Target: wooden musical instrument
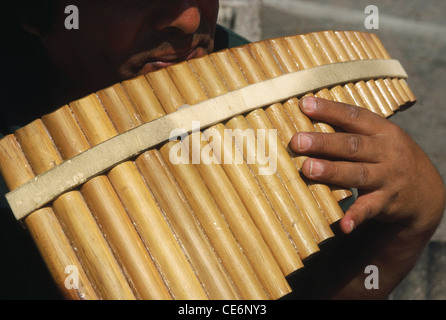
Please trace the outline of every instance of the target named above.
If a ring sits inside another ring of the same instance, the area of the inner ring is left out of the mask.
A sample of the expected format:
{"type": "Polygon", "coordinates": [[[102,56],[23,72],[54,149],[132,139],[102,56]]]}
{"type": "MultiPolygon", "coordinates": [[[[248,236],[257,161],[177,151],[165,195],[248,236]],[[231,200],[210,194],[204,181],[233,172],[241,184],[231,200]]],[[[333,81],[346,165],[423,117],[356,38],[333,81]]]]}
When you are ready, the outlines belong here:
{"type": "Polygon", "coordinates": [[[362,32],[327,31],[263,41],[215,53],[122,82],[73,102],[33,122],[1,140],[0,170],[11,192],[6,196],[15,215],[31,233],[56,283],[68,299],[278,299],[291,292],[286,277],[304,266],[305,259],[319,251],[321,243],[334,236],[331,226],[343,217],[339,203],[351,195],[350,190],[308,181],[299,173],[305,156],[293,154],[288,145],[294,133],[306,131],[335,132],[329,125],[309,120],[299,109],[299,99],[311,95],[363,107],[387,117],[413,104],[416,99],[405,81],[406,75],[397,61],[392,60],[376,35],[362,32]]]}

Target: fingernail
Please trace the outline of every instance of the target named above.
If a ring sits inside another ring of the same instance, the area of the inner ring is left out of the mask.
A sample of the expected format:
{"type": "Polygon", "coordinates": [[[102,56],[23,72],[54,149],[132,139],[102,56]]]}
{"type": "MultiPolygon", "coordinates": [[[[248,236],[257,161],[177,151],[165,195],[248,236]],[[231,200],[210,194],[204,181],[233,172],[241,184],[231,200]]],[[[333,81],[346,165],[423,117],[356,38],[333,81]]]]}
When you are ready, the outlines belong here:
{"type": "Polygon", "coordinates": [[[322,164],[318,161],[312,160],[310,164],[310,176],[315,177],[320,176],[322,173],[324,168],[322,164]]]}
{"type": "Polygon", "coordinates": [[[311,147],[312,143],[312,140],[310,136],[300,133],[302,134],[298,134],[298,149],[302,151],[302,150],[306,150],[311,147]]]}
{"type": "Polygon", "coordinates": [[[303,110],[306,111],[310,111],[310,112],[315,110],[317,106],[317,103],[315,98],[313,97],[305,97],[303,101],[303,110]]]}
{"type": "Polygon", "coordinates": [[[350,232],[352,232],[354,230],[355,224],[353,220],[350,220],[349,224],[350,228],[350,232]]]}

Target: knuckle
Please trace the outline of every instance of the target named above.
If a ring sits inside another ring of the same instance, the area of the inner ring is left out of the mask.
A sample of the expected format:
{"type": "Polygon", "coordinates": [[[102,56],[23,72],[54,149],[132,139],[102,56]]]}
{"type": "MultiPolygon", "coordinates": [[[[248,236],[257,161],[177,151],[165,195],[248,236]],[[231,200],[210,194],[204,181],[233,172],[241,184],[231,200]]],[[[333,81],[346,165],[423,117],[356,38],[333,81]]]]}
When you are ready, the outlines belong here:
{"type": "Polygon", "coordinates": [[[359,118],[360,114],[361,111],[359,107],[349,105],[347,106],[347,110],[348,118],[349,122],[353,122],[359,118]]]}
{"type": "Polygon", "coordinates": [[[362,187],[366,186],[369,179],[368,177],[369,173],[365,165],[364,164],[360,164],[358,168],[357,176],[356,177],[356,181],[357,187],[362,187]]]}
{"type": "Polygon", "coordinates": [[[325,150],[330,146],[330,142],[328,141],[329,137],[328,135],[324,134],[318,136],[318,142],[320,150],[325,150]]]}
{"type": "Polygon", "coordinates": [[[351,136],[350,135],[347,139],[347,150],[349,154],[349,155],[353,156],[358,154],[360,150],[360,148],[361,142],[359,137],[355,135],[351,136]]]}

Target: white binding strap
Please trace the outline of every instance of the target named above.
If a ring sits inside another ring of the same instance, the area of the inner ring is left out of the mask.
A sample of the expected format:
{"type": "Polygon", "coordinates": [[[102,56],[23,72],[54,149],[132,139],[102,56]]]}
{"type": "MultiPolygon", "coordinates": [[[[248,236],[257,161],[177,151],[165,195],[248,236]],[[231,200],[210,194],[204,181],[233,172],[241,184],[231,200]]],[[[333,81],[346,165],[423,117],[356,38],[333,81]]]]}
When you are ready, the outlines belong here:
{"type": "Polygon", "coordinates": [[[6,195],[7,200],[16,218],[21,219],[52,201],[64,193],[79,186],[94,177],[105,172],[120,163],[136,156],[168,140],[172,131],[176,129],[182,129],[189,133],[193,131],[192,123],[198,121],[203,129],[244,113],[311,92],[341,84],[356,82],[362,80],[385,78],[407,78],[407,74],[397,60],[359,60],[326,65],[283,75],[279,77],[254,84],[179,110],[112,138],[64,162],[50,170],[39,175],[6,195]]]}

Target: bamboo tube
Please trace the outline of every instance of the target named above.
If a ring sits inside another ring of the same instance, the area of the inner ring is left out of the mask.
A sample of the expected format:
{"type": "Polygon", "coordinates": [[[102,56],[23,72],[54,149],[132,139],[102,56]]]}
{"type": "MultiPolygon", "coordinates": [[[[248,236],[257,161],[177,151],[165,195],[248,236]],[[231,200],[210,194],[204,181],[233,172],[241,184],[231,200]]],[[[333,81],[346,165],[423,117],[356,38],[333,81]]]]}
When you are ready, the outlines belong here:
{"type": "MultiPolygon", "coordinates": [[[[247,259],[240,248],[219,209],[213,199],[196,168],[191,165],[175,165],[168,161],[168,165],[198,218],[213,246],[234,283],[242,299],[269,299],[247,259]]],[[[166,148],[162,148],[161,153],[166,160],[169,156],[169,150],[166,148]]]]}
{"type": "MultiPolygon", "coordinates": [[[[219,134],[213,135],[211,130],[206,130],[204,134],[211,145],[218,161],[232,182],[246,207],[276,259],[279,263],[285,275],[292,273],[303,266],[286,234],[285,234],[280,222],[287,224],[285,228],[294,241],[301,258],[304,259],[318,250],[317,246],[310,246],[315,242],[308,240],[312,236],[304,222],[295,221],[298,219],[302,220],[299,213],[292,213],[293,208],[297,210],[293,202],[288,203],[289,196],[283,185],[278,183],[278,177],[274,175],[258,175],[261,169],[257,157],[262,156],[261,152],[256,152],[249,158],[253,161],[248,161],[246,156],[247,148],[243,147],[243,154],[237,148],[233,148],[232,137],[220,126],[216,126],[219,134]],[[224,142],[216,141],[219,137],[224,137],[224,142]],[[269,184],[275,184],[275,188],[271,190],[269,184]],[[273,211],[267,200],[272,202],[273,211]],[[247,165],[250,162],[252,169],[247,165]],[[302,225],[301,229],[295,227],[302,225]],[[213,136],[212,142],[209,136],[213,136]],[[275,213],[279,214],[279,220],[275,213]],[[243,162],[243,155],[246,161],[243,162]]],[[[208,94],[212,98],[230,91],[226,87],[210,57],[204,57],[189,62],[192,66],[195,73],[208,94]]],[[[227,122],[226,127],[237,132],[243,131],[243,134],[249,133],[246,120],[242,117],[237,117],[227,122]]],[[[254,136],[249,146],[258,146],[254,136]]],[[[260,163],[267,163],[266,160],[260,163]]],[[[215,63],[219,63],[217,58],[215,63]]]]}
{"type": "MultiPolygon", "coordinates": [[[[198,163],[197,167],[208,188],[229,224],[237,240],[240,244],[263,286],[270,297],[276,299],[288,294],[291,290],[278,265],[261,235],[223,169],[217,161],[207,164],[200,161],[201,155],[204,148],[210,149],[201,132],[197,131],[188,137],[193,141],[199,141],[201,145],[196,148],[191,145],[186,143],[193,159],[198,159],[198,163]]],[[[188,104],[194,104],[202,101],[208,98],[186,62],[167,69],[173,81],[180,91],[188,104]]]]}
{"type": "MultiPolygon", "coordinates": [[[[292,60],[288,53],[284,49],[280,49],[280,44],[277,42],[271,46],[277,50],[281,50],[281,57],[277,56],[273,56],[264,42],[251,44],[250,48],[268,78],[273,78],[281,75],[285,72],[292,72],[297,68],[296,64],[292,65],[292,60]],[[276,62],[280,59],[288,59],[287,63],[282,68],[289,68],[283,71],[276,62]]],[[[287,147],[292,137],[297,133],[295,129],[314,131],[314,128],[308,118],[301,113],[298,116],[300,121],[305,125],[299,128],[294,125],[284,110],[284,106],[280,104],[275,104],[267,108],[266,112],[274,127],[279,129],[279,135],[284,146],[287,147]]],[[[322,210],[329,219],[330,224],[342,217],[342,211],[331,193],[330,189],[324,185],[314,184],[310,187],[316,195],[320,194],[317,199],[325,199],[318,202],[322,210]]],[[[251,73],[257,73],[256,77],[262,80],[266,79],[260,70],[253,71],[257,69],[253,62],[245,69],[249,69],[251,73]]],[[[297,99],[291,99],[285,103],[288,107],[294,103],[295,107],[298,103],[297,99]]],[[[295,160],[299,170],[301,166],[302,158],[295,160]]],[[[242,61],[248,61],[249,57],[244,56],[242,61]]],[[[282,161],[287,161],[288,157],[282,161]]]]}
{"type": "Polygon", "coordinates": [[[157,199],[176,230],[181,230],[180,234],[177,232],[179,238],[184,245],[194,269],[211,299],[216,300],[229,300],[240,299],[228,276],[223,268],[204,234],[195,220],[189,219],[180,219],[185,215],[194,218],[191,210],[187,203],[183,194],[171,177],[166,174],[167,166],[158,152],[149,152],[144,154],[144,158],[138,158],[137,163],[140,170],[147,179],[147,182],[152,186],[160,186],[151,189],[157,199]]]}
{"type": "MultiPolygon", "coordinates": [[[[24,224],[34,240],[57,286],[65,298],[76,300],[84,299],[93,300],[98,298],[94,289],[67,238],[60,223],[51,207],[46,207],[36,211],[30,215],[24,220],[24,224]],[[71,283],[72,286],[66,284],[68,274],[64,272],[68,266],[77,271],[77,283],[71,283]]],[[[34,178],[34,174],[14,136],[10,135],[0,141],[0,149],[2,154],[8,155],[8,157],[1,157],[0,162],[0,171],[9,189],[13,190],[28,181],[34,178]]]]}
{"type": "MultiPolygon", "coordinates": [[[[222,210],[223,214],[248,260],[251,264],[260,282],[271,299],[277,299],[282,297],[291,292],[291,290],[280,268],[247,211],[227,176],[219,164],[212,163],[210,164],[201,164],[197,166],[199,171],[215,201],[219,208],[222,210]]],[[[201,141],[201,144],[197,150],[198,154],[193,153],[193,149],[189,150],[194,158],[199,157],[202,153],[204,148],[208,147],[207,141],[201,141]]],[[[194,139],[200,138],[202,132],[195,132],[189,138],[194,139]]]]}
{"type": "MultiPolygon", "coordinates": [[[[189,163],[189,155],[181,153],[181,156],[185,158],[183,162],[176,164],[166,160],[166,162],[182,190],[219,257],[237,289],[242,299],[267,299],[268,297],[253,270],[246,257],[241,250],[235,238],[206,186],[198,173],[197,168],[189,163]]],[[[166,70],[162,70],[146,75],[148,81],[164,110],[168,113],[173,112],[186,103],[179,93],[166,70]]],[[[160,151],[164,159],[169,159],[171,152],[175,152],[185,146],[180,142],[173,142],[173,141],[162,146],[160,151]]]]}
{"type": "MultiPolygon", "coordinates": [[[[115,254],[139,299],[161,300],[172,299],[151,258],[126,212],[107,177],[103,175],[91,179],[81,187],[81,191],[88,205],[98,222],[115,254]]],[[[66,160],[90,148],[90,145],[84,136],[69,108],[66,106],[42,118],[58,149],[66,160]]]]}
{"type": "MultiPolygon", "coordinates": [[[[61,221],[72,244],[77,250],[81,263],[85,266],[85,270],[104,299],[134,299],[133,293],[102,234],[84,200],[79,191],[76,190],[65,193],[53,202],[53,209],[61,221]]],[[[28,158],[31,165],[37,174],[44,172],[48,170],[62,161],[45,128],[40,120],[37,120],[32,123],[18,130],[15,134],[25,154],[28,158]]]]}
{"type": "MultiPolygon", "coordinates": [[[[391,116],[394,112],[393,112],[391,107],[381,93],[377,85],[375,80],[367,80],[366,84],[378,105],[383,115],[383,116],[387,117],[391,116]]],[[[343,32],[348,40],[350,45],[356,53],[360,60],[366,59],[370,59],[368,55],[361,43],[358,39],[354,32],[343,32]]]]}
{"type": "Polygon", "coordinates": [[[122,85],[124,88],[126,93],[131,101],[134,108],[138,114],[140,119],[144,123],[157,119],[165,115],[165,113],[160,103],[154,93],[146,78],[143,76],[139,76],[139,77],[129,80],[123,82],[122,85]]]}
{"type": "MultiPolygon", "coordinates": [[[[46,261],[58,284],[67,296],[75,298],[131,299],[135,298],[232,299],[240,297],[244,299],[279,298],[291,291],[283,276],[303,266],[292,245],[297,247],[302,258],[319,249],[307,227],[307,211],[319,206],[326,212],[320,190],[311,184],[307,186],[298,171],[306,157],[289,157],[287,153],[288,142],[300,126],[322,132],[335,132],[329,125],[305,119],[299,109],[297,98],[240,116],[201,132],[194,132],[183,142],[172,141],[131,161],[119,164],[106,175],[95,177],[76,190],[68,192],[52,202],[52,207],[41,209],[24,219],[43,255],[61,254],[60,258],[46,257],[46,261]],[[278,165],[277,174],[270,177],[258,173],[271,156],[272,135],[243,135],[242,130],[271,129],[278,128],[280,140],[277,156],[289,159],[278,165]],[[82,279],[80,289],[72,290],[62,288],[63,277],[61,269],[68,261],[79,267],[82,279]],[[242,159],[241,165],[231,166],[219,165],[225,157],[233,162],[242,159]],[[185,163],[174,164],[170,156],[180,153],[185,163]],[[205,154],[210,163],[190,165],[205,154]],[[256,142],[266,147],[255,150],[251,145],[256,142]],[[255,215],[250,203],[262,208],[255,215]],[[98,242],[97,248],[88,248],[90,241],[98,242]],[[248,163],[253,156],[259,156],[254,163],[248,163]],[[227,141],[227,129],[233,130],[227,141]],[[106,262],[96,263],[98,258],[106,262]]],[[[173,111],[186,104],[195,104],[205,99],[226,93],[233,85],[227,74],[231,68],[242,76],[244,85],[280,75],[287,71],[352,59],[381,59],[389,56],[376,36],[357,32],[325,32],[294,37],[298,44],[288,48],[275,44],[288,41],[272,40],[273,49],[262,43],[224,52],[239,59],[219,65],[217,55],[194,60],[136,79],[137,89],[129,85],[133,80],[108,88],[61,109],[59,126],[49,129],[55,135],[51,138],[40,120],[18,131],[16,137],[23,145],[23,151],[13,137],[0,143],[0,148],[9,150],[14,156],[0,161],[0,171],[10,171],[16,162],[26,166],[29,160],[33,168],[23,172],[27,180],[88,148],[139,125],[173,111]],[[73,128],[82,138],[84,130],[89,140],[69,140],[73,128]],[[243,60],[244,55],[253,56],[264,70],[259,72],[257,63],[243,60]],[[65,148],[56,149],[53,143],[58,145],[67,140],[65,148]],[[169,79],[158,83],[152,81],[157,77],[169,79]],[[287,51],[285,55],[273,55],[277,51],[287,51]],[[306,48],[296,55],[296,47],[306,48]],[[345,44],[348,37],[354,44],[345,44]],[[39,145],[41,153],[33,152],[39,145]]],[[[320,90],[315,96],[351,104],[376,107],[379,114],[389,116],[402,104],[409,105],[416,100],[404,79],[379,79],[320,90]],[[368,99],[373,95],[380,103],[374,105],[368,99]]],[[[331,237],[329,225],[341,217],[322,215],[331,237]]],[[[3,173],[11,183],[16,183],[14,174],[3,173]]],[[[314,231],[318,243],[325,239],[314,231]]],[[[330,196],[339,196],[324,186],[330,196]]],[[[50,116],[42,119],[51,124],[50,116]]]]}
{"type": "MultiPolygon", "coordinates": [[[[416,98],[404,79],[392,79],[391,81],[394,86],[404,102],[404,107],[410,106],[412,104],[416,102],[416,98]]],[[[389,59],[391,58],[387,51],[384,47],[381,41],[377,35],[375,34],[370,34],[371,37],[381,53],[382,57],[385,59],[389,59]]]]}
{"type": "MultiPolygon", "coordinates": [[[[329,46],[323,43],[319,43],[319,41],[323,42],[323,37],[318,37],[319,33],[313,33],[306,35],[299,35],[296,40],[301,42],[302,47],[304,47],[308,55],[314,66],[318,66],[325,65],[331,63],[337,62],[332,53],[329,46]],[[320,48],[324,48],[324,50],[319,50],[320,48]],[[327,55],[323,54],[326,53],[327,55]]],[[[348,97],[340,85],[334,87],[329,90],[335,101],[342,102],[350,101],[348,97]]]]}
{"type": "MultiPolygon", "coordinates": [[[[409,106],[416,102],[416,98],[404,79],[385,79],[384,81],[389,90],[393,97],[397,102],[401,109],[409,106]]],[[[378,58],[385,59],[392,59],[384,47],[381,41],[376,34],[368,33],[363,33],[362,35],[369,40],[369,44],[373,47],[375,47],[373,50],[378,58]]]]}
{"type": "MultiPolygon", "coordinates": [[[[288,233],[292,238],[302,259],[306,259],[311,255],[319,251],[318,247],[311,232],[302,216],[289,194],[284,184],[277,175],[258,175],[257,179],[260,183],[265,193],[267,193],[273,208],[278,214],[288,233]]],[[[246,120],[238,117],[233,119],[227,124],[228,128],[234,128],[234,132],[240,133],[240,128],[245,127],[245,132],[250,129],[246,120]]],[[[246,142],[241,148],[248,153],[254,151],[248,149],[250,143],[246,142]]],[[[252,171],[257,172],[262,168],[258,165],[254,165],[252,171]]],[[[237,139],[242,141],[243,137],[237,139]]],[[[253,142],[256,137],[252,137],[253,142]]],[[[250,157],[245,155],[245,159],[250,157]]],[[[276,251],[272,248],[273,253],[276,251]]],[[[258,154],[253,156],[259,156],[258,154]]]]}
{"type": "MultiPolygon", "coordinates": [[[[294,72],[299,70],[299,63],[294,60],[284,42],[283,38],[274,39],[268,40],[269,46],[274,54],[275,58],[285,72],[294,72]]],[[[291,119],[294,125],[299,132],[312,132],[316,130],[311,120],[307,116],[302,113],[299,106],[299,102],[297,98],[286,101],[283,105],[285,111],[291,119]]],[[[334,186],[331,186],[332,191],[336,201],[342,201],[352,196],[351,191],[334,186]]],[[[364,102],[357,91],[353,88],[353,84],[347,84],[344,89],[352,98],[356,105],[360,105],[365,107],[364,102]]],[[[327,132],[335,132],[328,126],[323,126],[320,130],[327,132]]],[[[312,94],[308,94],[304,96],[315,96],[312,94]]]]}
{"type": "MultiPolygon", "coordinates": [[[[169,227],[136,167],[133,162],[128,161],[115,166],[107,175],[142,238],[164,277],[173,297],[177,299],[206,299],[207,297],[175,238],[172,234],[169,227]]],[[[70,106],[81,128],[93,146],[117,134],[114,127],[96,96],[91,95],[83,99],[73,102],[70,106]]]]}
{"type": "MultiPolygon", "coordinates": [[[[323,47],[325,48],[324,52],[326,57],[330,63],[350,61],[347,52],[343,48],[341,44],[335,35],[333,31],[327,31],[318,33],[311,35],[316,39],[316,43],[319,47],[323,47]]],[[[348,99],[344,101],[339,101],[347,104],[360,106],[365,107],[364,101],[356,90],[355,91],[352,83],[345,85],[344,84],[343,89],[348,99]]]]}
{"type": "MultiPolygon", "coordinates": [[[[318,204],[305,183],[303,181],[299,175],[296,181],[293,182],[294,185],[289,190],[296,204],[300,209],[308,224],[312,231],[316,233],[314,235],[317,242],[319,243],[333,236],[332,231],[318,204]],[[301,188],[296,188],[297,184],[301,184],[301,188]]],[[[252,81],[263,81],[266,77],[247,50],[242,48],[236,48],[231,50],[245,75],[249,83],[255,83],[252,81]]],[[[269,107],[265,112],[275,128],[276,128],[280,131],[281,127],[276,127],[279,123],[274,123],[273,119],[275,114],[269,107]]],[[[284,146],[287,147],[287,142],[284,142],[284,146]]],[[[283,175],[282,180],[286,179],[283,175]]],[[[289,175],[293,173],[285,173],[289,175]]]]}
{"type": "MultiPolygon", "coordinates": [[[[345,61],[343,59],[346,55],[339,57],[329,43],[323,32],[318,32],[316,33],[312,33],[311,35],[317,48],[321,48],[323,50],[320,50],[323,56],[323,60],[326,63],[333,63],[345,61]]],[[[332,91],[336,101],[341,102],[346,104],[355,105],[356,101],[358,100],[358,96],[351,93],[353,92],[344,86],[336,86],[337,90],[332,91]]]]}
{"type": "MultiPolygon", "coordinates": [[[[312,182],[309,186],[330,225],[343,217],[343,213],[337,201],[334,197],[330,188],[326,185],[312,182]]],[[[276,60],[272,53],[264,43],[251,44],[251,48],[258,62],[262,69],[269,78],[279,76],[285,73],[287,71],[282,71],[278,68],[271,74],[272,66],[277,65],[276,60]]],[[[276,108],[270,107],[266,110],[271,112],[269,114],[270,119],[281,119],[281,125],[275,123],[280,132],[282,132],[283,142],[285,146],[287,146],[292,137],[299,131],[285,112],[284,108],[281,104],[277,104],[276,108]],[[288,126],[284,126],[283,123],[288,123],[288,126]],[[285,130],[282,128],[288,128],[285,130]]],[[[298,159],[295,164],[301,165],[298,159]]]]}
{"type": "MultiPolygon", "coordinates": [[[[302,65],[291,56],[290,51],[285,43],[283,38],[278,38],[269,40],[267,42],[275,58],[285,73],[289,73],[298,71],[305,68],[302,65]]],[[[299,132],[311,132],[315,131],[314,125],[308,117],[302,113],[299,106],[299,102],[297,98],[293,98],[285,102],[283,106],[286,112],[291,119],[294,125],[299,132]]],[[[310,65],[309,61],[306,65],[310,65]]]]}
{"type": "MultiPolygon", "coordinates": [[[[297,39],[303,42],[303,46],[309,51],[309,55],[312,62],[313,62],[313,66],[317,66],[337,62],[338,60],[331,49],[327,42],[324,38],[321,33],[312,33],[314,34],[304,35],[298,36],[297,39]],[[325,51],[318,50],[321,47],[326,47],[325,51]]],[[[316,96],[326,99],[330,99],[329,93],[331,93],[334,101],[350,104],[354,104],[354,99],[348,94],[349,90],[344,91],[344,90],[341,86],[337,86],[329,90],[329,92],[323,90],[320,92],[316,93],[316,96]]],[[[323,132],[332,132],[327,126],[321,127],[322,124],[318,124],[318,129],[323,132]]]]}
{"type": "MultiPolygon", "coordinates": [[[[269,40],[268,42],[275,59],[279,62],[285,72],[293,72],[299,70],[299,63],[292,57],[288,48],[283,38],[269,40]]],[[[288,115],[299,132],[312,132],[316,130],[315,127],[309,118],[303,114],[300,108],[298,98],[295,99],[291,99],[285,102],[283,106],[285,111],[288,115]]],[[[336,202],[342,201],[352,196],[351,190],[346,190],[335,186],[331,187],[336,202]]],[[[320,128],[326,132],[335,132],[327,125],[320,128]]],[[[305,96],[309,96],[313,94],[308,94],[305,96]]],[[[346,87],[345,91],[349,91],[346,87]]]]}
{"type": "MultiPolygon", "coordinates": [[[[339,51],[344,57],[346,53],[349,60],[358,60],[361,58],[357,53],[352,45],[349,41],[347,37],[345,32],[336,31],[334,33],[339,42],[332,41],[332,43],[337,43],[341,45],[335,45],[334,49],[339,55],[339,51]]],[[[365,104],[366,108],[384,117],[384,115],[366,84],[365,81],[358,81],[354,86],[359,94],[363,100],[365,104]]]]}
{"type": "MultiPolygon", "coordinates": [[[[274,54],[274,57],[281,66],[284,72],[293,72],[312,67],[312,64],[303,50],[302,46],[296,41],[289,38],[279,38],[268,40],[269,46],[274,54]]],[[[331,133],[336,131],[327,124],[320,123],[316,121],[312,122],[308,117],[301,112],[298,99],[294,98],[287,101],[283,105],[286,112],[291,119],[294,125],[299,132],[311,132],[316,130],[331,133]]],[[[334,98],[328,89],[323,89],[317,93],[318,96],[327,99],[333,100],[334,98]]],[[[312,96],[316,96],[312,93],[308,93],[303,97],[312,96]]]]}
{"type": "MultiPolygon", "coordinates": [[[[364,33],[360,32],[354,32],[354,34],[362,46],[369,59],[377,59],[384,58],[379,50],[375,45],[372,39],[365,37],[364,33]]],[[[390,92],[396,92],[396,90],[392,84],[388,87],[384,81],[384,79],[376,79],[375,82],[380,92],[386,101],[392,111],[394,112],[399,109],[400,104],[394,98],[390,92]]]]}
{"type": "MultiPolygon", "coordinates": [[[[290,236],[294,239],[295,243],[299,250],[300,254],[303,259],[320,250],[307,232],[310,231],[311,235],[318,236],[316,230],[312,232],[307,228],[312,227],[305,222],[299,222],[303,218],[301,213],[294,203],[294,205],[286,205],[283,207],[276,202],[275,210],[290,236]],[[299,245],[300,241],[305,242],[299,245]]],[[[235,62],[235,60],[229,50],[226,50],[210,55],[215,65],[224,80],[228,85],[230,90],[235,90],[243,87],[249,85],[235,62]]],[[[283,159],[291,160],[287,151],[283,148],[281,144],[276,144],[278,147],[278,169],[282,170],[282,163],[283,159]]],[[[268,124],[263,124],[256,129],[264,129],[269,130],[273,128],[263,109],[259,109],[247,115],[247,120],[259,113],[263,115],[265,119],[268,119],[268,124]]],[[[270,149],[267,138],[264,145],[268,149],[270,149]]],[[[273,194],[270,201],[275,201],[273,194]]],[[[295,170],[294,164],[290,167],[295,170]]],[[[259,192],[253,191],[254,195],[259,192]]],[[[287,182],[285,179],[285,186],[287,182]]],[[[260,197],[255,197],[259,199],[260,197]]],[[[282,175],[283,178],[283,170],[282,175]]]]}
{"type": "MultiPolygon", "coordinates": [[[[347,92],[353,101],[345,101],[348,103],[377,112],[378,114],[382,115],[380,109],[375,105],[372,97],[368,94],[368,90],[365,84],[361,82],[356,84],[350,83],[344,85],[344,91],[347,92]],[[363,97],[369,100],[364,101],[363,97]]],[[[359,57],[349,55],[342,44],[340,39],[336,35],[333,31],[326,31],[322,33],[326,41],[324,45],[330,46],[332,50],[328,51],[335,56],[331,58],[332,60],[336,59],[340,62],[348,61],[352,59],[358,59],[359,57]]],[[[352,196],[351,190],[346,190],[335,186],[331,186],[334,196],[337,201],[342,201],[347,198],[352,196]]]]}
{"type": "MultiPolygon", "coordinates": [[[[296,62],[300,70],[308,69],[314,67],[314,62],[312,62],[307,54],[304,46],[302,45],[297,36],[292,36],[283,38],[285,44],[288,49],[291,56],[296,62]]],[[[327,124],[317,121],[313,121],[313,124],[316,130],[320,132],[325,132],[329,133],[334,132],[333,128],[327,124]]],[[[328,89],[323,89],[314,94],[308,94],[311,96],[315,96],[326,99],[331,100],[335,100],[331,93],[328,89]]]]}
{"type": "MultiPolygon", "coordinates": [[[[164,162],[158,150],[151,150],[139,157],[135,161],[157,202],[163,210],[176,235],[177,239],[181,242],[190,262],[203,285],[210,299],[237,299],[238,295],[214,252],[185,199],[164,162]]],[[[131,102],[128,98],[121,85],[116,85],[98,93],[105,108],[113,122],[120,132],[124,132],[141,124],[140,120],[131,102]]],[[[130,90],[132,97],[148,95],[140,89],[151,91],[146,80],[140,78],[126,82],[127,93],[130,90]]],[[[146,97],[147,102],[154,98],[146,97]]]]}

